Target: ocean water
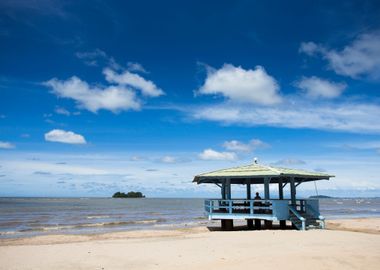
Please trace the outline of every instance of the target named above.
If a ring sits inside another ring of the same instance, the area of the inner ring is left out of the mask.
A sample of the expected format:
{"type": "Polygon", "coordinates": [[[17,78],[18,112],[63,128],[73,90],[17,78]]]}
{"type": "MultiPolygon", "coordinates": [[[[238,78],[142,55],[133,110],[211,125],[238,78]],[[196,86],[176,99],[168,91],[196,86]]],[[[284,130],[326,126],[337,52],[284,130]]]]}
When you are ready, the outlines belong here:
{"type": "MultiPolygon", "coordinates": [[[[47,234],[66,234],[99,233],[130,230],[153,229],[163,229],[204,225],[209,224],[203,213],[203,199],[146,198],[142,199],[83,198],[0,198],[0,238],[24,237],[47,234]]],[[[320,200],[320,212],[328,219],[380,216],[380,198],[363,198],[361,199],[326,199],[320,200]]]]}

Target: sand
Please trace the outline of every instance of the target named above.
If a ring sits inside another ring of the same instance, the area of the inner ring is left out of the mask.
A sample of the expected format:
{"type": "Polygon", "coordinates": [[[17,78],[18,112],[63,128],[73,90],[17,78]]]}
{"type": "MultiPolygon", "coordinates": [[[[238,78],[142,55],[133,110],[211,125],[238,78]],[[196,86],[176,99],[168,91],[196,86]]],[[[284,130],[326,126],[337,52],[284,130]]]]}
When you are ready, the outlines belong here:
{"type": "Polygon", "coordinates": [[[159,231],[140,231],[104,234],[100,235],[56,235],[42,236],[24,239],[0,240],[0,269],[150,269],[175,270],[182,269],[202,270],[219,269],[321,269],[380,269],[380,218],[366,219],[336,220],[327,222],[327,230],[316,230],[304,232],[289,230],[235,231],[229,232],[211,231],[204,227],[187,229],[159,231]]]}

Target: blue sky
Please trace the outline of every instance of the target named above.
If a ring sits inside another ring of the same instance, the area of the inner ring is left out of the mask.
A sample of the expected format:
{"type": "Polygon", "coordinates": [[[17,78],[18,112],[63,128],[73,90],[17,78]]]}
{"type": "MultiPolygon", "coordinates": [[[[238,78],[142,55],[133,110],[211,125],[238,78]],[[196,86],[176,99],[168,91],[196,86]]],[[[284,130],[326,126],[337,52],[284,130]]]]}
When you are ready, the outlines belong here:
{"type": "MultiPolygon", "coordinates": [[[[222,168],[251,163],[254,157],[259,157],[259,163],[327,172],[337,176],[331,181],[322,181],[317,184],[320,193],[337,196],[380,196],[380,5],[375,1],[209,1],[55,1],[50,0],[22,1],[4,1],[0,4],[0,196],[108,196],[116,191],[140,190],[150,197],[188,197],[219,196],[218,187],[196,186],[190,182],[195,174],[222,168]]],[[[316,194],[314,185],[302,184],[298,193],[304,196],[316,194]]],[[[237,197],[242,190],[239,186],[235,191],[237,197]]]]}

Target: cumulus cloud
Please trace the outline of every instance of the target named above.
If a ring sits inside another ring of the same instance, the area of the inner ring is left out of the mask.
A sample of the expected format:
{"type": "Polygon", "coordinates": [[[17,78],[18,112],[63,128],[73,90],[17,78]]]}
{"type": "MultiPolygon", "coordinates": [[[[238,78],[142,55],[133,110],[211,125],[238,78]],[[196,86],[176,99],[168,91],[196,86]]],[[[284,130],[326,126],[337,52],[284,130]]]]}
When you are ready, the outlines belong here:
{"type": "Polygon", "coordinates": [[[295,82],[295,86],[305,91],[307,95],[312,98],[334,98],[340,96],[347,86],[345,83],[337,83],[326,80],[314,76],[310,77],[304,77],[300,80],[295,82]]]}
{"type": "Polygon", "coordinates": [[[0,149],[11,149],[15,148],[15,145],[9,142],[1,141],[0,142],[0,149]]]}
{"type": "Polygon", "coordinates": [[[58,129],[55,129],[45,133],[45,137],[44,135],[46,141],[55,142],[65,143],[70,144],[86,144],[86,140],[85,139],[82,135],[78,134],[75,133],[71,131],[67,131],[58,129]]]}
{"type": "Polygon", "coordinates": [[[253,139],[248,142],[249,143],[244,143],[237,140],[226,141],[223,143],[223,147],[228,150],[230,151],[241,152],[251,152],[259,148],[264,148],[269,146],[268,144],[258,139],[253,139]]]}
{"type": "Polygon", "coordinates": [[[380,122],[378,118],[380,114],[380,106],[369,103],[337,103],[333,104],[327,103],[318,104],[314,102],[297,101],[293,99],[293,103],[289,103],[283,106],[269,107],[236,106],[223,103],[217,105],[199,106],[188,109],[187,113],[194,119],[206,120],[218,122],[225,124],[235,124],[249,126],[266,126],[296,128],[303,128],[336,131],[346,131],[356,133],[369,133],[380,134],[380,122]]]}
{"type": "Polygon", "coordinates": [[[232,161],[237,159],[237,155],[233,152],[219,152],[212,149],[205,149],[203,152],[198,155],[199,158],[203,160],[223,160],[232,161]]]}
{"type": "MultiPolygon", "coordinates": [[[[103,73],[108,84],[106,86],[97,84],[91,85],[77,77],[73,76],[66,80],[61,80],[53,78],[43,83],[47,87],[51,88],[53,93],[62,98],[67,98],[75,100],[79,108],[88,110],[95,113],[102,109],[111,111],[115,113],[125,110],[139,110],[143,102],[142,96],[147,97],[157,97],[163,95],[164,91],[157,87],[155,83],[127,70],[125,70],[111,58],[110,58],[102,51],[98,50],[93,52],[77,53],[77,56],[82,59],[96,59],[100,57],[107,59],[107,67],[103,69],[103,73]],[[140,91],[140,96],[138,91],[140,91]]],[[[63,108],[56,108],[56,113],[68,115],[71,113],[63,108]]],[[[138,68],[135,63],[134,69],[138,68]]]]}
{"type": "Polygon", "coordinates": [[[138,99],[133,91],[123,86],[106,86],[108,87],[91,86],[86,82],[75,76],[63,81],[53,78],[43,84],[51,88],[53,93],[62,98],[69,98],[75,100],[77,104],[80,108],[86,109],[94,113],[101,109],[109,110],[113,112],[117,112],[123,110],[137,110],[141,108],[141,103],[138,99]]]}
{"type": "Polygon", "coordinates": [[[125,71],[120,74],[109,68],[105,68],[103,71],[107,81],[111,83],[116,83],[120,85],[133,87],[141,91],[143,95],[151,97],[156,97],[160,96],[165,93],[159,88],[151,81],[145,79],[139,75],[132,73],[128,71],[125,71]]]}
{"type": "Polygon", "coordinates": [[[246,70],[241,67],[236,67],[230,64],[224,64],[223,67],[217,70],[210,68],[207,69],[207,76],[204,83],[196,93],[207,95],[221,95],[230,100],[235,102],[256,104],[267,105],[271,105],[280,103],[282,99],[279,93],[279,86],[275,79],[266,72],[264,68],[260,66],[256,66],[255,69],[250,69],[246,70]]]}
{"type": "Polygon", "coordinates": [[[360,35],[349,44],[345,46],[342,50],[329,49],[321,45],[310,42],[301,43],[300,52],[310,56],[315,55],[321,55],[328,63],[330,68],[338,74],[354,78],[367,77],[373,79],[380,79],[380,31],[365,33],[360,35]]]}

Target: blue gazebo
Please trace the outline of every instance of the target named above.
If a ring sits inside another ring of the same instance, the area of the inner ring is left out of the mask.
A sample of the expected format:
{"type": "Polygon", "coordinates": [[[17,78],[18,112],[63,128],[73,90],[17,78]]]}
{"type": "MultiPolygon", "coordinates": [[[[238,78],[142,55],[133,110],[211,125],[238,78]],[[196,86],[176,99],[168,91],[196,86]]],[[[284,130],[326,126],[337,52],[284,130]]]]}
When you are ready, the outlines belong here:
{"type": "Polygon", "coordinates": [[[293,226],[300,230],[305,230],[313,228],[324,228],[325,221],[324,217],[319,214],[319,199],[297,199],[296,194],[296,190],[299,185],[306,182],[322,180],[329,180],[333,175],[294,169],[260,165],[255,161],[253,164],[205,173],[195,176],[193,182],[200,184],[214,184],[221,188],[221,199],[206,199],[204,204],[205,210],[209,220],[221,220],[222,229],[227,230],[233,229],[233,220],[246,220],[248,227],[253,228],[255,223],[256,230],[261,228],[261,221],[264,220],[266,227],[271,227],[273,222],[279,222],[281,228],[286,227],[286,221],[290,221],[293,226]],[[231,189],[232,185],[246,185],[246,189],[247,193],[246,198],[231,198],[231,189]],[[264,184],[264,199],[252,199],[251,190],[251,184],[264,184]],[[270,185],[278,185],[278,199],[272,199],[270,192],[270,185]],[[290,196],[285,199],[284,192],[284,186],[290,185],[290,196]]]}

